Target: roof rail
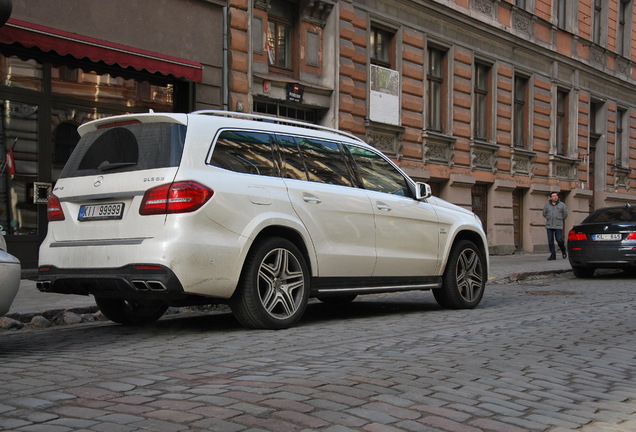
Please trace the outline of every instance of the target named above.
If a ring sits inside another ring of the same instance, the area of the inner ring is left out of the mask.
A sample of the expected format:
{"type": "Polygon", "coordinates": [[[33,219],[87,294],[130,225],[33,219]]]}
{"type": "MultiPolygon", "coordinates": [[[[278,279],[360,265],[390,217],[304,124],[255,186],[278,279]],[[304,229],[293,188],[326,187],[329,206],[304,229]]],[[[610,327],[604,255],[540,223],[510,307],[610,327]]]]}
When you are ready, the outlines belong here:
{"type": "Polygon", "coordinates": [[[313,124],[290,119],[258,114],[243,113],[230,111],[216,110],[199,110],[191,113],[191,114],[202,115],[210,115],[233,118],[253,120],[293,126],[335,133],[358,141],[365,142],[353,134],[336,129],[320,125],[313,124]]]}

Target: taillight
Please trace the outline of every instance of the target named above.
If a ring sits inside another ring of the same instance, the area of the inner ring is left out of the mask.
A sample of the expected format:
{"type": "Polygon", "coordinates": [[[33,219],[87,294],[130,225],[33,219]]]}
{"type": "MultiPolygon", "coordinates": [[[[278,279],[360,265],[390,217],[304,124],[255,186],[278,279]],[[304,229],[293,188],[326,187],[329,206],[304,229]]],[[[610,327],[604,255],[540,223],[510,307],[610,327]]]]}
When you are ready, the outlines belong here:
{"type": "Polygon", "coordinates": [[[636,240],[636,232],[632,232],[627,235],[626,240],[636,240]]]}
{"type": "Polygon", "coordinates": [[[189,181],[186,181],[163,185],[147,190],[144,195],[139,211],[140,215],[145,215],[168,214],[193,212],[201,207],[212,197],[214,192],[210,189],[198,183],[189,181]]]}
{"type": "Polygon", "coordinates": [[[47,218],[49,222],[56,221],[61,221],[65,220],[64,212],[63,212],[59,198],[55,195],[51,195],[48,200],[47,205],[47,218]]]}
{"type": "Polygon", "coordinates": [[[579,241],[587,240],[587,235],[583,233],[578,233],[573,230],[570,230],[568,234],[568,241],[579,241]]]}

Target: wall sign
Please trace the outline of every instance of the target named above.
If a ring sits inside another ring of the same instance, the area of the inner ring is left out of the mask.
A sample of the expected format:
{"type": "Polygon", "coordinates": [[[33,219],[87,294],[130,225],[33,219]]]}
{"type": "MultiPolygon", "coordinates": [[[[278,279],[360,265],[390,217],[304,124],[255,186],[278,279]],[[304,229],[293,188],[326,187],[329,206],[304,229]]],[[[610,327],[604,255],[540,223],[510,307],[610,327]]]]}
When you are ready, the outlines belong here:
{"type": "Polygon", "coordinates": [[[296,83],[288,83],[286,88],[287,90],[287,100],[289,101],[301,103],[304,91],[304,86],[300,84],[296,83]]]}

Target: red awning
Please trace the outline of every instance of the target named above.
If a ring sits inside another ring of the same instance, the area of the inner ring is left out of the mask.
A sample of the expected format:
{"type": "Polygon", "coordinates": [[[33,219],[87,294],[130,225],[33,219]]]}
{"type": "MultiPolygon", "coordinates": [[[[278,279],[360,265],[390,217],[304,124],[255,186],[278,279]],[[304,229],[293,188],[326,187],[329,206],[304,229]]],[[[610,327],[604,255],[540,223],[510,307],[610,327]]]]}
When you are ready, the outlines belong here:
{"type": "Polygon", "coordinates": [[[64,31],[10,18],[7,23],[0,29],[0,43],[17,43],[25,47],[36,47],[45,52],[54,51],[61,55],[70,55],[78,59],[87,58],[95,62],[101,61],[109,65],[118,65],[124,68],[131,67],[137,70],[145,70],[151,73],[159,73],[185,79],[196,82],[201,82],[203,66],[197,62],[157,53],[64,31]]]}

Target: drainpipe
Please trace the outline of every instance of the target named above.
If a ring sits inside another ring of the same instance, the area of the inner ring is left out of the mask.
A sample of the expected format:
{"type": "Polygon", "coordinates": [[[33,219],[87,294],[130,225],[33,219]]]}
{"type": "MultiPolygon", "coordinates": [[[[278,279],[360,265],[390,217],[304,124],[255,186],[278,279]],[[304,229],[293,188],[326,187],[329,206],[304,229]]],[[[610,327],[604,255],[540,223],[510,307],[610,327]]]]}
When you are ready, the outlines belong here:
{"type": "Polygon", "coordinates": [[[229,104],[229,72],[228,68],[229,62],[228,37],[228,7],[224,5],[223,10],[223,43],[222,41],[223,49],[223,65],[222,76],[223,98],[223,110],[227,111],[229,104]]]}

